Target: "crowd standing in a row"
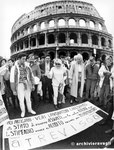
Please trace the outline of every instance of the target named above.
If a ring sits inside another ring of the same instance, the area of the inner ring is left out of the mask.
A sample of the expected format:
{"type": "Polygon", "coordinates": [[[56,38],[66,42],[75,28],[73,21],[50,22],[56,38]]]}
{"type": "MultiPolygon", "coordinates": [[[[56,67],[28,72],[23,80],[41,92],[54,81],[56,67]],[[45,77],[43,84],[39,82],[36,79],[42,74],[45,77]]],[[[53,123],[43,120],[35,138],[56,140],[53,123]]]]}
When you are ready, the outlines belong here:
{"type": "Polygon", "coordinates": [[[18,55],[17,60],[13,61],[12,59],[7,60],[3,58],[0,63],[1,67],[5,65],[7,68],[5,73],[0,76],[0,87],[1,93],[7,110],[10,104],[15,107],[19,104],[21,111],[21,117],[25,117],[25,99],[28,111],[33,114],[37,114],[32,108],[33,104],[37,104],[41,100],[47,103],[52,103],[55,109],[60,109],[64,104],[67,99],[70,104],[77,103],[81,100],[87,100],[94,103],[95,97],[97,97],[99,101],[99,106],[103,106],[105,109],[108,103],[109,98],[114,88],[114,66],[110,56],[106,56],[105,62],[95,61],[95,57],[90,56],[89,60],[84,62],[83,58],[84,57],[80,54],[75,55],[73,61],[69,57],[63,58],[65,57],[57,58],[52,61],[49,54],[45,56],[40,59],[32,53],[27,56],[25,53],[23,53],[18,55]]]}

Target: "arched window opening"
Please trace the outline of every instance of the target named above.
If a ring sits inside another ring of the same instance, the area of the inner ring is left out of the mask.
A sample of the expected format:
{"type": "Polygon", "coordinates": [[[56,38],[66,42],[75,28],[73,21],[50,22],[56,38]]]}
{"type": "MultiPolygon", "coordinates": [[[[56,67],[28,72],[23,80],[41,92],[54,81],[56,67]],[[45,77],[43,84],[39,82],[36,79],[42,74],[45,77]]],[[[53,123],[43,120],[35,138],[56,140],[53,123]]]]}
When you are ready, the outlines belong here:
{"type": "Polygon", "coordinates": [[[56,26],[55,25],[55,24],[54,20],[50,20],[52,21],[49,21],[49,28],[56,26]]]}
{"type": "Polygon", "coordinates": [[[102,24],[100,22],[98,25],[99,30],[102,30],[102,24]]]}
{"type": "Polygon", "coordinates": [[[41,52],[40,51],[39,56],[42,60],[42,57],[46,58],[45,57],[45,56],[43,52],[41,52]]]}
{"type": "Polygon", "coordinates": [[[89,54],[85,52],[83,53],[82,54],[84,62],[85,61],[89,59],[89,54]]]}
{"type": "Polygon", "coordinates": [[[64,33],[60,33],[58,37],[58,42],[61,43],[65,43],[66,41],[65,34],[64,33]]]}
{"type": "Polygon", "coordinates": [[[85,27],[86,25],[86,23],[84,19],[80,19],[79,22],[79,24],[82,28],[82,26],[85,27]]]}
{"type": "Polygon", "coordinates": [[[51,58],[52,61],[55,57],[55,53],[51,51],[50,53],[49,51],[49,54],[51,58]]]}
{"type": "Polygon", "coordinates": [[[22,51],[23,47],[23,42],[21,42],[20,44],[20,48],[22,51]]]}
{"type": "Polygon", "coordinates": [[[102,58],[103,63],[105,61],[106,55],[102,55],[101,60],[102,58]]]}
{"type": "Polygon", "coordinates": [[[95,28],[95,23],[92,21],[90,21],[90,28],[95,28]]]}
{"type": "Polygon", "coordinates": [[[52,44],[55,43],[55,38],[53,34],[49,34],[48,37],[48,44],[52,44]]]}
{"type": "Polygon", "coordinates": [[[59,19],[58,24],[58,26],[62,27],[60,26],[65,26],[65,20],[63,19],[59,19]]]}
{"type": "Polygon", "coordinates": [[[98,37],[95,35],[93,35],[92,38],[92,44],[94,45],[98,45],[98,37]]]}
{"type": "Polygon", "coordinates": [[[45,22],[42,22],[40,25],[40,29],[42,30],[45,29],[45,22]]]}
{"type": "Polygon", "coordinates": [[[19,38],[20,36],[20,32],[19,31],[17,35],[18,35],[19,38]]]}
{"type": "Polygon", "coordinates": [[[43,34],[39,36],[39,45],[44,45],[45,43],[45,34],[43,34]]]}
{"type": "Polygon", "coordinates": [[[105,46],[105,38],[101,38],[101,45],[104,46],[105,46]]]}
{"type": "Polygon", "coordinates": [[[30,28],[27,28],[27,34],[30,34],[30,28]]]}
{"type": "Polygon", "coordinates": [[[19,51],[19,44],[17,44],[17,51],[19,51]]]}
{"type": "Polygon", "coordinates": [[[74,43],[77,43],[77,35],[75,33],[71,33],[70,36],[70,41],[73,40],[74,40],[74,43]]]}
{"type": "Polygon", "coordinates": [[[21,31],[21,36],[24,36],[24,30],[21,31]]]}
{"type": "Polygon", "coordinates": [[[25,48],[28,48],[29,44],[29,41],[27,39],[25,42],[25,48]]]}
{"type": "Polygon", "coordinates": [[[37,25],[34,25],[33,28],[33,32],[36,32],[37,30],[37,25]]]}
{"type": "Polygon", "coordinates": [[[108,43],[109,48],[113,47],[112,46],[112,44],[111,40],[108,40],[109,45],[108,43]]]}
{"type": "Polygon", "coordinates": [[[88,38],[86,34],[82,34],[82,38],[81,36],[82,40],[82,44],[88,44],[88,38]]]}
{"type": "Polygon", "coordinates": [[[69,19],[68,24],[70,26],[75,26],[76,24],[75,20],[73,19],[69,19]]]}
{"type": "Polygon", "coordinates": [[[32,47],[36,46],[36,38],[31,38],[30,43],[31,48],[32,47]]]}
{"type": "Polygon", "coordinates": [[[77,52],[72,52],[71,51],[70,56],[72,59],[76,54],[77,56],[77,52]]]}

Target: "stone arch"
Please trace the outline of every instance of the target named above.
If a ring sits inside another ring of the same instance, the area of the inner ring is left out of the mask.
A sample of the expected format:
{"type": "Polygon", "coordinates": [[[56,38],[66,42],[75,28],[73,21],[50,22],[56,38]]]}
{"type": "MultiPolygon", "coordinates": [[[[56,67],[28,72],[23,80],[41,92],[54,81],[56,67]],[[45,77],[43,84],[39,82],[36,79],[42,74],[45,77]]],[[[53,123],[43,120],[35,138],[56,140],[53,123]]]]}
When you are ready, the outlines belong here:
{"type": "Polygon", "coordinates": [[[71,18],[68,20],[68,25],[71,26],[75,26],[76,24],[76,23],[75,19],[71,18]]]}
{"type": "Polygon", "coordinates": [[[50,20],[49,23],[49,28],[56,26],[55,25],[55,24],[54,20],[50,20]]]}
{"type": "Polygon", "coordinates": [[[94,45],[98,45],[98,37],[96,35],[92,35],[92,44],[94,45]]]}
{"type": "Polygon", "coordinates": [[[69,38],[70,36],[70,40],[72,40],[73,39],[75,44],[76,42],[77,44],[77,35],[74,33],[70,33],[69,38]]]}
{"type": "Polygon", "coordinates": [[[21,40],[20,44],[20,48],[22,51],[23,47],[23,42],[21,40]]]}
{"type": "Polygon", "coordinates": [[[59,33],[58,38],[58,42],[61,43],[65,43],[66,42],[66,38],[64,33],[59,33]]]}
{"type": "Polygon", "coordinates": [[[45,23],[46,22],[42,22],[40,25],[40,29],[42,30],[46,28],[45,23]]]}
{"type": "Polygon", "coordinates": [[[58,25],[59,27],[64,26],[65,26],[65,20],[63,19],[59,19],[58,21],[58,25]]]}
{"type": "Polygon", "coordinates": [[[79,24],[81,27],[85,27],[86,26],[86,22],[85,19],[81,19],[79,20],[79,24]]]}
{"type": "Polygon", "coordinates": [[[89,59],[89,53],[85,52],[82,53],[83,59],[85,61],[89,59]]]}
{"type": "Polygon", "coordinates": [[[101,40],[101,46],[105,46],[106,44],[105,45],[106,41],[104,37],[102,37],[101,40]]]}
{"type": "Polygon", "coordinates": [[[39,45],[44,45],[45,43],[45,34],[40,34],[39,37],[39,45]]]}
{"type": "Polygon", "coordinates": [[[87,44],[88,42],[88,38],[87,34],[82,34],[81,36],[82,44],[87,44]]]}
{"type": "Polygon", "coordinates": [[[106,56],[104,53],[101,57],[101,59],[104,63],[106,56]]]}
{"type": "Polygon", "coordinates": [[[49,34],[48,37],[48,44],[52,44],[55,43],[55,36],[53,34],[49,34]]]}
{"type": "Polygon", "coordinates": [[[45,56],[45,53],[41,52],[40,51],[38,55],[41,59],[42,56],[45,56]]]}
{"type": "Polygon", "coordinates": [[[21,36],[24,36],[24,29],[22,29],[21,32],[21,36]]]}
{"type": "Polygon", "coordinates": [[[37,25],[35,23],[32,27],[33,32],[36,32],[37,30],[37,25]]]}
{"type": "Polygon", "coordinates": [[[77,56],[77,52],[76,51],[72,51],[71,53],[70,51],[70,57],[73,58],[76,54],[77,56]]]}
{"type": "Polygon", "coordinates": [[[93,28],[94,30],[95,26],[95,22],[91,20],[90,21],[90,28],[93,28]]]}
{"type": "Polygon", "coordinates": [[[25,48],[28,48],[29,46],[29,40],[27,38],[24,42],[25,44],[25,48]]]}
{"type": "Polygon", "coordinates": [[[30,40],[30,46],[32,47],[36,46],[36,38],[34,37],[33,36],[30,40]]]}
{"type": "Polygon", "coordinates": [[[26,30],[27,34],[30,34],[30,27],[27,27],[26,30]]]}
{"type": "Polygon", "coordinates": [[[98,25],[99,30],[102,30],[103,25],[100,23],[98,25]]]}
{"type": "Polygon", "coordinates": [[[111,40],[108,40],[108,47],[111,48],[112,47],[112,43],[111,40]]]}
{"type": "Polygon", "coordinates": [[[20,37],[20,32],[18,32],[17,35],[17,37],[20,37]]]}
{"type": "Polygon", "coordinates": [[[55,52],[51,51],[47,53],[51,56],[50,57],[52,61],[55,57],[55,52]]]}

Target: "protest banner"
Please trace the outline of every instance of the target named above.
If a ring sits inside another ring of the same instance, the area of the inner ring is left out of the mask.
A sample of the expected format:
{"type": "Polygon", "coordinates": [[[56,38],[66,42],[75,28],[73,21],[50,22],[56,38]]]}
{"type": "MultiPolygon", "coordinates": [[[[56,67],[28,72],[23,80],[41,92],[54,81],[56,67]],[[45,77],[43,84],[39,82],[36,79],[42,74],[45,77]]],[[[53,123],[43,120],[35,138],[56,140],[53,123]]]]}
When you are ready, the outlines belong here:
{"type": "Polygon", "coordinates": [[[24,150],[31,149],[44,146],[67,138],[76,134],[88,128],[103,119],[102,118],[102,117],[95,113],[101,109],[97,107],[89,102],[85,102],[74,106],[65,108],[60,110],[54,111],[47,113],[30,117],[18,119],[10,120],[4,125],[3,130],[3,137],[4,139],[8,139],[9,143],[10,150],[15,150],[13,149],[20,150],[24,150]]]}
{"type": "Polygon", "coordinates": [[[1,90],[0,92],[0,126],[1,126],[7,121],[9,117],[8,116],[7,110],[6,109],[1,95],[1,90]]]}

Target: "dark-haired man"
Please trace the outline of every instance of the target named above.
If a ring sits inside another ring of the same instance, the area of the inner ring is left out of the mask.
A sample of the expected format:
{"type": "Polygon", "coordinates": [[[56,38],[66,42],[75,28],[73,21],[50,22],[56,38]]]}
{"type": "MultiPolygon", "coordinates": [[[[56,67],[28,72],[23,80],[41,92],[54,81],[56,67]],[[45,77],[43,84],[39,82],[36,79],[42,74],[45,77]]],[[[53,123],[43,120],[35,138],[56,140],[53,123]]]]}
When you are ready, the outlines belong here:
{"type": "Polygon", "coordinates": [[[30,100],[31,95],[31,91],[34,90],[34,80],[32,72],[29,66],[27,65],[26,60],[26,54],[19,54],[18,57],[18,59],[16,63],[15,62],[14,77],[14,82],[12,88],[14,96],[15,95],[17,94],[19,101],[19,103],[21,111],[21,117],[24,117],[25,115],[25,107],[24,98],[26,99],[26,103],[28,111],[29,112],[33,114],[37,114],[35,113],[37,112],[33,111],[31,103],[31,98],[30,100]]]}
{"type": "Polygon", "coordinates": [[[50,103],[53,102],[53,96],[52,98],[53,93],[52,86],[52,80],[47,77],[48,74],[50,70],[53,66],[53,62],[52,64],[51,59],[49,55],[48,54],[45,58],[45,61],[44,62],[40,64],[41,74],[42,75],[41,78],[42,83],[43,97],[44,102],[47,102],[46,95],[48,92],[49,100],[50,103]]]}
{"type": "Polygon", "coordinates": [[[91,55],[89,59],[90,63],[86,66],[85,70],[86,78],[86,97],[87,101],[88,99],[93,102],[94,96],[94,94],[95,88],[99,81],[99,74],[98,76],[99,67],[98,67],[96,63],[95,65],[95,58],[92,56],[91,55]]]}

